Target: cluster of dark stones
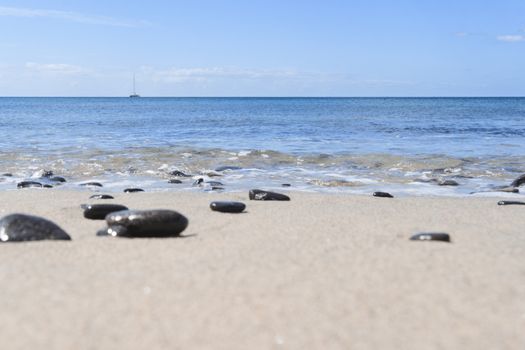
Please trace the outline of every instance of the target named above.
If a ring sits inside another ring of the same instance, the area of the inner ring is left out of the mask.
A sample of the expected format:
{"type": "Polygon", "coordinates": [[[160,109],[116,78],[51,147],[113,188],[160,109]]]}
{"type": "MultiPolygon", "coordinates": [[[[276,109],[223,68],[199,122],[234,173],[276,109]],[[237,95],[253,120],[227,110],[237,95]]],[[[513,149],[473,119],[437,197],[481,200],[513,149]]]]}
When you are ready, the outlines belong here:
{"type": "MultiPolygon", "coordinates": [[[[63,176],[56,176],[52,171],[48,170],[42,170],[36,173],[36,180],[27,180],[17,183],[17,188],[21,189],[22,188],[51,188],[55,186],[55,185],[59,185],[67,181],[63,176]]],[[[13,176],[9,173],[7,173],[2,176],[13,176]]]]}

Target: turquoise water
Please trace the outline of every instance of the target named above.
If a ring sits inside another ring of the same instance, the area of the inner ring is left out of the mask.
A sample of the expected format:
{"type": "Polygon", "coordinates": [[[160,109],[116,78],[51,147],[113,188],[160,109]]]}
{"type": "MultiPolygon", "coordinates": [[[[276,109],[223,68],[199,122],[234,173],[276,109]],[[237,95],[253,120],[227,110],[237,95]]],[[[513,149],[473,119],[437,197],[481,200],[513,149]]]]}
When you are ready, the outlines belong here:
{"type": "Polygon", "coordinates": [[[12,172],[14,177],[0,181],[0,189],[10,189],[15,180],[27,178],[40,169],[50,169],[71,179],[67,186],[89,179],[99,179],[116,190],[127,184],[137,184],[153,190],[177,189],[166,185],[167,171],[177,169],[196,175],[205,174],[221,165],[240,166],[241,170],[227,172],[222,178],[226,189],[238,190],[254,186],[276,187],[283,183],[291,183],[294,188],[304,190],[366,192],[373,188],[387,188],[406,193],[464,194],[474,191],[483,191],[506,183],[525,172],[525,98],[139,98],[0,98],[0,172],[12,172]],[[453,189],[414,180],[453,178],[461,184],[453,189]]]}

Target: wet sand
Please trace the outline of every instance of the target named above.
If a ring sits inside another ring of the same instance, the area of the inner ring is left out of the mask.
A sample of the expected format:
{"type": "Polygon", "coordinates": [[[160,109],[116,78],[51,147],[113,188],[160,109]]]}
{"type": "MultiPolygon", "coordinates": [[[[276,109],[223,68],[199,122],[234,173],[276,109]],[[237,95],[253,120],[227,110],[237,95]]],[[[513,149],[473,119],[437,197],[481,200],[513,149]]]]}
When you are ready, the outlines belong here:
{"type": "Polygon", "coordinates": [[[406,349],[523,349],[525,337],[525,206],[497,206],[498,198],[448,198],[416,197],[392,199],[345,195],[290,193],[291,202],[257,202],[248,200],[247,193],[198,194],[184,193],[150,193],[116,194],[114,200],[87,200],[93,192],[28,189],[0,192],[0,216],[18,212],[42,216],[55,222],[71,235],[72,241],[50,241],[1,244],[0,282],[2,287],[0,340],[4,349],[406,349]],[[95,233],[105,223],[83,219],[80,203],[120,203],[134,209],[174,209],[187,216],[190,223],[182,238],[162,239],[133,239],[96,237],[95,233]],[[241,200],[248,205],[244,214],[221,214],[209,210],[209,201],[221,199],[241,200]],[[409,241],[410,235],[423,231],[449,232],[453,243],[409,241]]]}

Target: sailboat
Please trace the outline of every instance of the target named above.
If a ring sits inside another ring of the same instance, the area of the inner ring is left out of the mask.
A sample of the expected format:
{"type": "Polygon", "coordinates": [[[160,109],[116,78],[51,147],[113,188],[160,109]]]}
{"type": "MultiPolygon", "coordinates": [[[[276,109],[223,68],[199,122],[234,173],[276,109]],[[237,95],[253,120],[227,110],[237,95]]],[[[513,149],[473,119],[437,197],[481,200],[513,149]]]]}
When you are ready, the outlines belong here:
{"type": "Polygon", "coordinates": [[[141,96],[136,93],[135,82],[135,73],[133,76],[133,90],[132,94],[129,95],[130,98],[138,98],[141,96]]]}

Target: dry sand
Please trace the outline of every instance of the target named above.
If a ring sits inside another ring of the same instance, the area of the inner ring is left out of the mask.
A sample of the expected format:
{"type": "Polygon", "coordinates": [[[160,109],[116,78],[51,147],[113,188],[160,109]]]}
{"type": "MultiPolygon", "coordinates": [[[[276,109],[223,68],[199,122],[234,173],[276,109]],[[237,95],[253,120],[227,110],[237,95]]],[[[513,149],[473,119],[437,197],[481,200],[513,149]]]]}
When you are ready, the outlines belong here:
{"type": "Polygon", "coordinates": [[[390,199],[345,195],[291,193],[291,202],[248,202],[246,193],[222,194],[154,193],[118,194],[113,201],[135,209],[157,208],[174,209],[186,215],[191,222],[182,239],[127,239],[94,236],[104,222],[84,219],[79,204],[88,202],[89,192],[69,192],[57,190],[18,190],[0,193],[0,215],[19,212],[43,216],[56,222],[72,236],[72,242],[54,241],[0,244],[0,281],[1,285],[0,342],[2,349],[400,349],[525,349],[525,206],[497,206],[498,198],[400,198],[390,199]],[[220,199],[243,200],[248,206],[245,214],[224,214],[209,211],[209,201],[220,199]],[[444,231],[451,234],[453,243],[408,241],[410,235],[419,231],[444,231]]]}

